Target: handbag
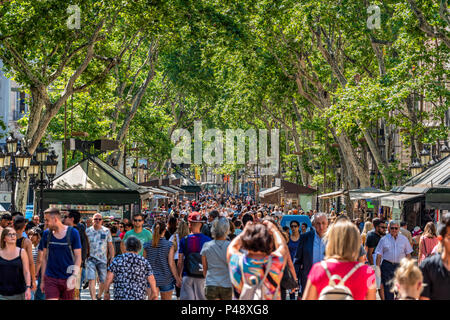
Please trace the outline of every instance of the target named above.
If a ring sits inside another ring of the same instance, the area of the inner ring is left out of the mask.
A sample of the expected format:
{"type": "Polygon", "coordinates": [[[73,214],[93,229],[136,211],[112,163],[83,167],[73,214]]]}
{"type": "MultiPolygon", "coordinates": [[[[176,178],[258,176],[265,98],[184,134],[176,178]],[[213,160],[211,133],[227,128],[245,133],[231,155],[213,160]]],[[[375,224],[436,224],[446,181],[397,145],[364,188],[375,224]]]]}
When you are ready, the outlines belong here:
{"type": "Polygon", "coordinates": [[[289,290],[294,289],[298,287],[298,283],[295,280],[293,276],[288,267],[286,267],[284,271],[282,279],[280,285],[283,289],[287,289],[289,290]]]}

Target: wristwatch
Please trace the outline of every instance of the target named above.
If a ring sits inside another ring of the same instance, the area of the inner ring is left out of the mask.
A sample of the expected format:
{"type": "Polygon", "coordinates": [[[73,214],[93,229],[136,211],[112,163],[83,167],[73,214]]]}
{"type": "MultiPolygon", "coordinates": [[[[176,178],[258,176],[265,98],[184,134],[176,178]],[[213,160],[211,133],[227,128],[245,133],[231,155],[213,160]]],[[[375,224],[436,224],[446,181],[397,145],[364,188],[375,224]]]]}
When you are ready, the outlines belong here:
{"type": "Polygon", "coordinates": [[[30,288],[31,290],[32,286],[31,285],[27,285],[26,288],[30,288]]]}

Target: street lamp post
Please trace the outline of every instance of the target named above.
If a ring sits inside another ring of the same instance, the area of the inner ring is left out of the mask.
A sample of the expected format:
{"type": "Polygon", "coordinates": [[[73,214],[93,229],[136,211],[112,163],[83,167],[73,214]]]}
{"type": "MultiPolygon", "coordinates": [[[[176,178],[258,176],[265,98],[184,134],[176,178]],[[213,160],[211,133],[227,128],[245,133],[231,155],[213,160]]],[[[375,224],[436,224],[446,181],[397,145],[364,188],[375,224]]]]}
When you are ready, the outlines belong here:
{"type": "Polygon", "coordinates": [[[41,143],[36,150],[34,158],[31,160],[30,171],[29,173],[31,178],[30,183],[34,190],[39,190],[39,198],[37,202],[38,206],[36,211],[40,217],[41,221],[43,218],[43,191],[47,188],[51,188],[53,184],[53,179],[56,174],[56,170],[58,162],[56,160],[57,156],[53,150],[49,155],[48,153],[48,149],[44,147],[41,143]]]}
{"type": "Polygon", "coordinates": [[[15,200],[15,191],[17,182],[24,182],[27,178],[27,173],[30,163],[31,156],[30,155],[24,146],[23,140],[18,147],[19,140],[14,137],[13,132],[6,140],[6,150],[2,151],[0,147],[0,181],[4,183],[5,179],[11,186],[11,206],[10,211],[12,212],[16,211],[15,200]]]}

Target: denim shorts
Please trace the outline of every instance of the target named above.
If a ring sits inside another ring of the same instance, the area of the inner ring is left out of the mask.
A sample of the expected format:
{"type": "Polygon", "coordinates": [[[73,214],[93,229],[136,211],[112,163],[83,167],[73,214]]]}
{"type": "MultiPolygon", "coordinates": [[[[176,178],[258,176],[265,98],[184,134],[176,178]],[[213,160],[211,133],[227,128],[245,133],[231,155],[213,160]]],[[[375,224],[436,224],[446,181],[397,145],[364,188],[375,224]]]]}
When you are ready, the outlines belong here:
{"type": "Polygon", "coordinates": [[[161,286],[158,287],[161,293],[162,292],[168,292],[174,290],[175,287],[173,283],[172,284],[161,286]]]}
{"type": "Polygon", "coordinates": [[[103,262],[94,258],[89,257],[86,262],[86,276],[87,280],[95,280],[96,278],[96,272],[98,275],[99,279],[102,284],[106,281],[107,267],[106,263],[103,262]]]}

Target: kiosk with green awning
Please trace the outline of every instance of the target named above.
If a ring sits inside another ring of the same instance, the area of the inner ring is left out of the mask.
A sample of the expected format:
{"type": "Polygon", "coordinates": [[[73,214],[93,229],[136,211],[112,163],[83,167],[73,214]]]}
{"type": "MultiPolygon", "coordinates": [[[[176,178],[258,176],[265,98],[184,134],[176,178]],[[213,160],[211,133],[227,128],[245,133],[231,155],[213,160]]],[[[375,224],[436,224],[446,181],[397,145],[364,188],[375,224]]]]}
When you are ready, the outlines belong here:
{"type": "Polygon", "coordinates": [[[124,217],[129,218],[131,214],[140,211],[142,201],[152,197],[153,193],[146,187],[140,186],[118,171],[104,162],[96,156],[90,155],[81,161],[63,172],[53,180],[53,188],[43,191],[43,210],[53,205],[59,206],[64,205],[83,205],[90,206],[94,205],[103,206],[107,205],[114,206],[123,206],[124,217]]]}

